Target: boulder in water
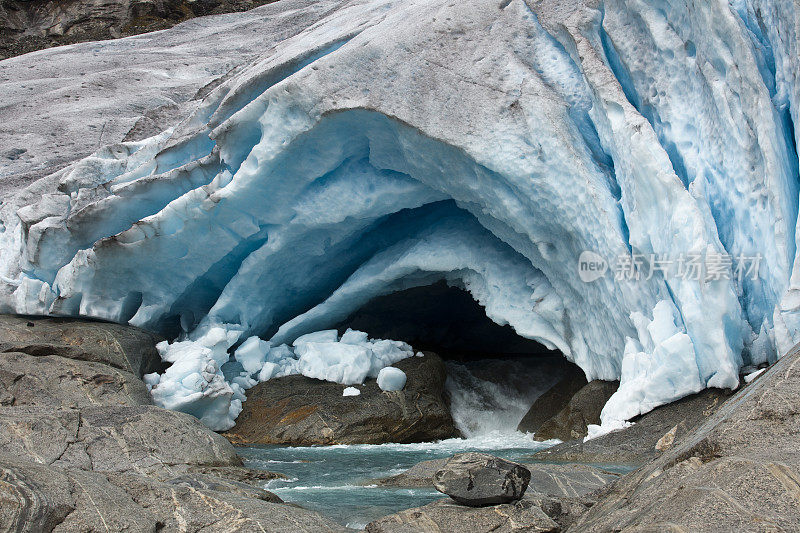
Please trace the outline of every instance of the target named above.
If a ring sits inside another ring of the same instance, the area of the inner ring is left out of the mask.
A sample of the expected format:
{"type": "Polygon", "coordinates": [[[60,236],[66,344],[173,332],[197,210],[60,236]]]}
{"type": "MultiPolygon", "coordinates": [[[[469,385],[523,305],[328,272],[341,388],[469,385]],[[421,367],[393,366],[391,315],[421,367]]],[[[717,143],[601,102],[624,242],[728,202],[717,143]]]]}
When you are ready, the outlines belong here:
{"type": "Polygon", "coordinates": [[[579,367],[572,365],[566,370],[567,374],[553,386],[537,398],[518,425],[517,430],[523,432],[535,433],[543,423],[557,415],[560,411],[566,407],[574,395],[583,387],[587,385],[587,381],[583,372],[579,367]]]}
{"type": "Polygon", "coordinates": [[[502,504],[521,499],[527,488],[531,475],[530,471],[522,465],[486,454],[469,452],[455,455],[433,477],[434,487],[460,504],[470,506],[480,506],[502,504]]]}
{"type": "Polygon", "coordinates": [[[376,444],[390,442],[424,442],[453,437],[458,435],[445,398],[444,384],[446,377],[445,367],[438,355],[429,352],[423,357],[410,357],[392,365],[406,374],[407,381],[403,390],[383,392],[375,380],[368,380],[360,389],[359,396],[343,396],[343,385],[296,375],[274,378],[255,386],[247,392],[247,399],[234,427],[226,433],[227,437],[238,444],[279,444],[302,445],[333,444],[376,444]]]}
{"type": "Polygon", "coordinates": [[[611,396],[619,388],[619,382],[601,381],[591,381],[579,390],[570,400],[567,405],[553,417],[543,422],[534,435],[534,439],[540,441],[555,439],[566,441],[584,438],[588,433],[587,426],[591,424],[600,424],[600,414],[603,407],[611,396]]]}

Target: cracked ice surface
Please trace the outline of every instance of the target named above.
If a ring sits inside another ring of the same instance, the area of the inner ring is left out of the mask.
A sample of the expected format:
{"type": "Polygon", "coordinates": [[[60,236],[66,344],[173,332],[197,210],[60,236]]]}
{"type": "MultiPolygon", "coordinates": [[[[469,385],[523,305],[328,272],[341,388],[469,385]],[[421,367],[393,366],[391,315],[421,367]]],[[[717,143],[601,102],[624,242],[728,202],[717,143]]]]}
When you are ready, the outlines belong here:
{"type": "MultiPolygon", "coordinates": [[[[492,320],[564,353],[593,379],[621,379],[621,386],[601,414],[606,427],[708,386],[735,387],[740,367],[774,359],[800,339],[800,265],[797,260],[800,13],[793,0],[737,0],[717,2],[611,0],[592,2],[478,0],[457,5],[442,1],[280,2],[252,12],[202,20],[155,35],[40,52],[0,63],[9,80],[35,66],[79,65],[89,51],[110,65],[93,60],[94,77],[136,68],[148,76],[128,79],[115,90],[114,101],[156,105],[169,92],[180,109],[173,126],[144,140],[114,143],[23,188],[3,187],[0,303],[4,311],[94,316],[154,329],[175,340],[160,349],[174,367],[147,380],[160,404],[194,413],[215,429],[231,426],[246,389],[258,380],[298,371],[297,337],[330,328],[373,297],[442,280],[470,291],[492,320]],[[575,267],[584,249],[611,260],[625,253],[672,256],[694,253],[759,254],[764,258],[758,279],[694,280],[657,275],[637,281],[615,281],[610,273],[591,283],[582,282],[575,267]],[[219,64],[185,65],[192,41],[218,53],[219,64]],[[227,381],[221,368],[233,350],[244,371],[227,381]],[[189,100],[182,96],[224,74],[189,100]]],[[[308,372],[344,383],[356,383],[366,367],[366,348],[331,346],[308,359],[308,372]]],[[[40,141],[56,119],[38,116],[31,126],[33,169],[60,162],[65,149],[40,141]]],[[[113,102],[106,100],[86,117],[86,128],[110,115],[113,102]]],[[[15,159],[0,184],[24,174],[24,165],[15,159]]],[[[78,120],[68,125],[70,144],[87,132],[78,120]]],[[[102,99],[88,84],[74,92],[102,99]]],[[[16,85],[3,81],[0,94],[15,94],[16,85]]]]}

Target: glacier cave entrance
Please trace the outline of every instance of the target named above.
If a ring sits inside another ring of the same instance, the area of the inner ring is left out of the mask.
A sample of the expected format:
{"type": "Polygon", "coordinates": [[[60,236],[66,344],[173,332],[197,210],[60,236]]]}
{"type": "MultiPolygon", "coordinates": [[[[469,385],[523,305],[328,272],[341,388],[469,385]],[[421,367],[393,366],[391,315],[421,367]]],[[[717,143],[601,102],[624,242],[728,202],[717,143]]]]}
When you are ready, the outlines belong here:
{"type": "Polygon", "coordinates": [[[500,326],[487,317],[482,306],[476,302],[466,290],[449,286],[444,280],[431,285],[413,288],[374,298],[335,327],[341,331],[350,328],[366,332],[373,338],[381,338],[406,341],[418,350],[436,352],[445,360],[470,361],[484,359],[503,359],[523,356],[546,357],[564,357],[560,351],[548,349],[538,342],[519,336],[510,325],[500,326]]]}

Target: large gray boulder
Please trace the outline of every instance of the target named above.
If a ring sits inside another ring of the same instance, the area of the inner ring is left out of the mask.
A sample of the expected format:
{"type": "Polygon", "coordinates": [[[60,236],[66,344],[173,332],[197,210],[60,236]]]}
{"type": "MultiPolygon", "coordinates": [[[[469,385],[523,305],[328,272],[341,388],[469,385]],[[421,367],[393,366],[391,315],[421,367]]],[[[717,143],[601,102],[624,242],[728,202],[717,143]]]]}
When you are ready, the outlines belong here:
{"type": "Polygon", "coordinates": [[[103,405],[148,405],[153,403],[149,391],[141,380],[129,372],[115,368],[105,364],[78,360],[57,356],[33,356],[22,353],[0,353],[0,406],[84,407],[103,405]]]}
{"type": "Polygon", "coordinates": [[[434,487],[460,504],[474,507],[507,503],[521,499],[527,489],[531,475],[529,470],[522,465],[486,454],[471,452],[453,455],[441,469],[434,474],[433,481],[434,487]]]}
{"type": "Polygon", "coordinates": [[[389,392],[381,391],[374,379],[357,388],[362,392],[357,396],[342,396],[344,386],[300,376],[286,376],[258,384],[247,392],[247,399],[233,429],[224,434],[235,443],[310,445],[433,441],[458,435],[445,396],[444,386],[446,371],[441,358],[432,352],[422,357],[411,357],[392,365],[406,372],[407,380],[404,390],[389,392]]]}
{"type": "Polygon", "coordinates": [[[800,473],[800,449],[797,444],[800,431],[800,347],[796,347],[755,381],[735,394],[698,427],[657,458],[603,491],[600,501],[569,530],[582,533],[616,531],[701,531],[705,532],[796,531],[800,520],[798,501],[800,473]]]}
{"type": "Polygon", "coordinates": [[[42,317],[33,317],[14,315],[0,315],[0,352],[19,352],[34,356],[56,355],[67,358],[105,364],[128,372],[140,378],[145,374],[162,370],[164,366],[155,346],[161,339],[156,335],[138,328],[100,321],[81,319],[42,317]]]}

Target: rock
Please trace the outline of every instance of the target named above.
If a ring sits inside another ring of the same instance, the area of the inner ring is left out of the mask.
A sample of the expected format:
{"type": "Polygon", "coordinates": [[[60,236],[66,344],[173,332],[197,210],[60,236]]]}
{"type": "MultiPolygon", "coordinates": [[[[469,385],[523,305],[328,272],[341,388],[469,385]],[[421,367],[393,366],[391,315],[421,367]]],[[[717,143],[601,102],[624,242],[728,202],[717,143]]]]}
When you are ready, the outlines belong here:
{"type": "Polygon", "coordinates": [[[596,502],[594,495],[590,495],[578,497],[554,496],[543,495],[535,493],[527,493],[522,501],[529,501],[541,509],[545,514],[559,525],[559,531],[565,531],[590,509],[596,502]]]}
{"type": "MultiPolygon", "coordinates": [[[[594,491],[619,478],[619,474],[588,465],[580,464],[565,464],[527,463],[523,466],[530,471],[530,478],[527,493],[535,492],[541,496],[564,497],[581,497],[594,491]]],[[[444,467],[448,460],[444,458],[425,461],[418,463],[402,473],[387,478],[372,480],[367,483],[388,487],[432,487],[434,483],[433,476],[444,467]]]]}
{"type": "Polygon", "coordinates": [[[658,408],[633,420],[635,424],[627,428],[609,433],[585,442],[581,440],[566,442],[541,451],[533,455],[533,459],[542,461],[571,462],[622,465],[630,467],[637,467],[655,458],[712,415],[732,393],[726,390],[716,389],[709,389],[658,408]]]}
{"type": "Polygon", "coordinates": [[[796,531],[800,520],[799,492],[800,482],[800,449],[797,444],[800,427],[800,346],[796,346],[756,380],[736,393],[696,428],[681,438],[662,454],[601,492],[599,502],[575,523],[569,530],[582,533],[617,531],[796,531]]]}
{"type": "Polygon", "coordinates": [[[518,425],[517,430],[523,432],[535,433],[544,422],[554,417],[567,406],[572,397],[583,387],[587,385],[585,375],[579,367],[572,365],[567,368],[565,377],[544,393],[535,401],[518,425]]]}
{"type": "Polygon", "coordinates": [[[515,533],[554,532],[559,531],[559,525],[544,513],[537,503],[528,499],[490,507],[467,507],[458,504],[449,499],[442,499],[419,508],[410,509],[372,521],[366,527],[367,533],[416,533],[434,531],[438,533],[487,533],[492,532],[515,533]]]}
{"type": "Polygon", "coordinates": [[[454,455],[433,477],[434,487],[460,504],[470,506],[480,506],[501,504],[521,499],[527,488],[531,475],[529,470],[522,465],[482,453],[468,452],[454,455]]]}
{"type": "Polygon", "coordinates": [[[419,462],[404,472],[390,477],[370,481],[366,484],[376,484],[380,486],[393,487],[433,487],[433,478],[435,474],[445,466],[450,458],[443,458],[419,462]]]}
{"type": "Polygon", "coordinates": [[[232,445],[222,437],[206,428],[192,416],[151,406],[100,406],[80,409],[50,409],[27,407],[0,407],[0,447],[6,452],[41,464],[107,472],[132,472],[154,476],[163,479],[175,477],[193,466],[241,466],[241,461],[232,445]]]}
{"type": "Polygon", "coordinates": [[[565,464],[528,463],[524,465],[530,472],[530,480],[527,491],[546,496],[562,498],[579,498],[587,495],[617,480],[620,474],[589,465],[581,464],[565,464]]]}
{"type": "Polygon", "coordinates": [[[256,470],[246,467],[225,465],[221,466],[213,465],[199,465],[196,464],[188,466],[187,472],[191,474],[200,474],[215,477],[259,487],[271,480],[278,479],[284,479],[287,477],[283,474],[261,470],[256,470]]]}
{"type": "Polygon", "coordinates": [[[101,363],[129,372],[140,378],[145,374],[163,370],[164,366],[155,346],[161,339],[155,335],[138,328],[111,323],[84,319],[33,317],[14,315],[0,315],[0,352],[19,352],[34,356],[56,355],[66,358],[101,363]]]}
{"type": "Polygon", "coordinates": [[[318,514],[303,509],[241,494],[241,489],[219,484],[213,487],[181,483],[165,483],[137,474],[110,474],[52,467],[24,461],[0,454],[0,530],[36,533],[43,531],[67,532],[76,531],[125,531],[134,532],[179,531],[187,532],[210,531],[252,532],[261,531],[328,532],[344,530],[318,514]]]}
{"type": "Polygon", "coordinates": [[[200,490],[214,490],[214,491],[231,493],[250,498],[254,498],[275,503],[284,503],[277,495],[258,487],[246,483],[238,482],[211,475],[196,473],[189,473],[173,478],[165,480],[166,484],[185,486],[200,490]]]}
{"type": "Polygon", "coordinates": [[[245,469],[231,444],[189,415],[153,406],[144,383],[134,374],[118,367],[126,366],[140,373],[152,362],[155,338],[134,328],[115,326],[106,331],[104,323],[83,321],[35,320],[18,331],[20,317],[0,317],[0,343],[7,350],[14,346],[22,350],[0,353],[0,474],[0,531],[127,531],[131,532],[176,531],[342,531],[339,526],[310,511],[283,504],[280,498],[257,485],[282,475],[245,469]]]}
{"type": "Polygon", "coordinates": [[[131,373],[104,364],[70,359],[58,356],[33,356],[21,353],[0,353],[0,405],[14,406],[83,407],[98,405],[147,405],[152,404],[151,396],[144,383],[131,373]]]}
{"type": "Polygon", "coordinates": [[[103,474],[78,470],[67,471],[23,461],[3,455],[0,459],[0,528],[4,531],[11,531],[36,533],[46,531],[116,531],[149,532],[156,531],[157,518],[149,510],[135,504],[122,488],[112,485],[103,474]]]}
{"type": "Polygon", "coordinates": [[[408,442],[423,442],[458,436],[445,398],[444,383],[447,374],[442,360],[436,354],[428,353],[423,357],[411,357],[392,365],[407,374],[407,383],[402,391],[382,392],[374,380],[368,380],[360,389],[362,394],[350,397],[341,395],[344,386],[300,376],[274,378],[247,391],[247,399],[234,427],[224,435],[237,444],[284,444],[297,445],[408,442]]]}
{"type": "Polygon", "coordinates": [[[285,531],[314,533],[345,532],[344,528],[314,512],[299,507],[246,496],[233,492],[225,492],[194,487],[184,484],[159,483],[142,476],[125,474],[109,477],[110,482],[124,489],[136,504],[151,511],[163,526],[165,531],[204,531],[281,532],[285,531]]]}
{"type": "Polygon", "coordinates": [[[619,382],[597,381],[592,381],[580,389],[569,401],[566,406],[553,417],[543,422],[535,432],[534,439],[540,441],[555,439],[566,441],[583,438],[588,434],[587,428],[588,424],[599,424],[601,410],[607,401],[619,386],[619,382]]]}

